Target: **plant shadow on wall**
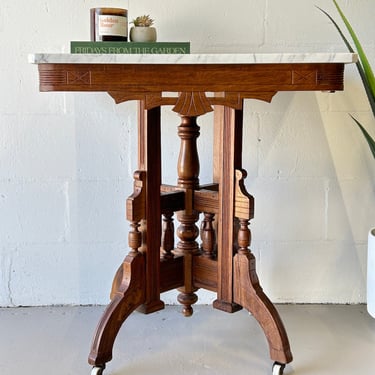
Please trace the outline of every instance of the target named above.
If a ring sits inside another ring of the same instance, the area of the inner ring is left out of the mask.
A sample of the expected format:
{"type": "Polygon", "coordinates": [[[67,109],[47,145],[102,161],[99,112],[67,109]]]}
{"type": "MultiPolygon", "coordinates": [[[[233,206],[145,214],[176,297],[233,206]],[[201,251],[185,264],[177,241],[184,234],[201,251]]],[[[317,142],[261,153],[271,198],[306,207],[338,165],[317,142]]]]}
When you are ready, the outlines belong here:
{"type": "MultiPolygon", "coordinates": [[[[340,7],[337,1],[333,0],[333,2],[354,44],[354,49],[339,26],[331,16],[324,10],[318,7],[317,8],[325,14],[332,22],[336,28],[344,42],[350,52],[358,52],[359,60],[356,65],[364,87],[374,117],[375,119],[375,77],[365,52],[353,28],[340,7]]],[[[370,230],[368,237],[368,248],[367,271],[367,307],[369,314],[375,318],[375,228],[370,230]]],[[[367,142],[370,152],[375,160],[375,140],[369,133],[361,122],[352,115],[350,115],[354,122],[359,128],[367,142]]]]}

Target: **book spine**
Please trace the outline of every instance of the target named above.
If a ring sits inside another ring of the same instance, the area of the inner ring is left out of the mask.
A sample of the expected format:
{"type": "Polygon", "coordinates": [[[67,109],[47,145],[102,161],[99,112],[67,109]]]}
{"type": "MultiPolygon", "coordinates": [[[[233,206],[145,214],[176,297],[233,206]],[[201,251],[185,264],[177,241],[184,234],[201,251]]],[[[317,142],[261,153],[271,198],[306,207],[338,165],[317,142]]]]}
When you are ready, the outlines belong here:
{"type": "Polygon", "coordinates": [[[71,41],[71,53],[74,54],[190,54],[190,42],[163,42],[143,43],[129,42],[125,43],[117,42],[87,42],[71,41]]]}

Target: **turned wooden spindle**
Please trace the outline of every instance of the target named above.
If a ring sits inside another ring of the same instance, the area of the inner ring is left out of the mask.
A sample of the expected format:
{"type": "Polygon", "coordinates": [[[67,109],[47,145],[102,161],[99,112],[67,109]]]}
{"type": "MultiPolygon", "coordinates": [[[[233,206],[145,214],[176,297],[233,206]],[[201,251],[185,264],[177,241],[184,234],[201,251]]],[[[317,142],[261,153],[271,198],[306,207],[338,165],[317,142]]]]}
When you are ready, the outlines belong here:
{"type": "Polygon", "coordinates": [[[200,129],[196,122],[196,117],[181,116],[181,123],[178,129],[178,135],[181,139],[179,156],[177,169],[178,175],[178,185],[184,188],[191,189],[198,187],[199,181],[199,173],[200,169],[199,158],[196,141],[200,134],[200,129]]]}
{"type": "Polygon", "coordinates": [[[238,238],[237,236],[238,242],[238,249],[237,253],[239,254],[243,254],[245,255],[249,253],[250,251],[249,247],[251,242],[251,233],[249,227],[249,220],[247,219],[239,219],[239,223],[238,238]]]}
{"type": "Polygon", "coordinates": [[[172,211],[168,211],[163,214],[163,222],[162,233],[161,246],[162,258],[165,259],[172,259],[174,256],[172,252],[173,249],[174,251],[174,227],[173,216],[174,212],[172,211]]]}
{"type": "Polygon", "coordinates": [[[178,186],[184,189],[185,193],[185,210],[177,212],[177,217],[180,224],[177,230],[177,235],[179,239],[177,246],[176,251],[184,256],[184,286],[179,289],[178,301],[184,306],[183,313],[186,316],[191,316],[193,312],[191,305],[197,301],[197,296],[194,292],[197,290],[193,285],[193,277],[192,272],[193,266],[193,256],[199,253],[199,247],[196,239],[199,234],[199,229],[196,224],[199,217],[199,213],[193,209],[193,197],[194,189],[198,187],[199,183],[199,158],[197,148],[197,141],[200,129],[196,122],[196,117],[181,116],[181,123],[178,129],[178,134],[181,140],[179,157],[177,166],[178,176],[178,186]]]}
{"type": "Polygon", "coordinates": [[[124,282],[123,274],[124,272],[123,270],[126,265],[126,260],[134,259],[141,255],[142,238],[142,234],[139,230],[140,222],[134,220],[130,222],[130,230],[128,234],[128,244],[130,249],[124,263],[120,266],[114,279],[112,284],[111,295],[111,300],[115,298],[116,294],[120,291],[124,282]]]}
{"type": "Polygon", "coordinates": [[[142,252],[142,228],[139,230],[144,220],[145,214],[145,195],[144,182],[146,178],[146,173],[143,171],[134,171],[134,191],[132,195],[128,198],[126,204],[127,218],[130,223],[130,230],[128,234],[128,243],[130,250],[129,254],[135,255],[139,252],[142,252]]]}
{"type": "Polygon", "coordinates": [[[215,251],[216,240],[216,236],[215,231],[213,225],[214,217],[215,215],[211,213],[204,213],[204,218],[201,224],[201,235],[203,255],[204,257],[212,259],[215,257],[214,251],[215,251]]]}
{"type": "Polygon", "coordinates": [[[142,233],[137,229],[140,227],[140,223],[136,221],[132,221],[130,224],[131,229],[128,234],[128,242],[130,249],[129,255],[130,254],[134,255],[138,253],[138,249],[141,247],[142,243],[142,233]]]}

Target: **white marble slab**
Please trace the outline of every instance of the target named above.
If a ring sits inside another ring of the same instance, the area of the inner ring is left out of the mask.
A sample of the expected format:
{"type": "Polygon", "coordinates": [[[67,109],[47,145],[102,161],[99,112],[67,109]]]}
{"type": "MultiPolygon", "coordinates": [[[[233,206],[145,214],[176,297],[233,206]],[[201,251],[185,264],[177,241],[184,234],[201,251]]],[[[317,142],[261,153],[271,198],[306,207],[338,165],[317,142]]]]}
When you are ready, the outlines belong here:
{"type": "Polygon", "coordinates": [[[186,64],[241,64],[306,63],[355,63],[358,59],[357,54],[347,53],[264,53],[242,54],[144,54],[61,54],[54,54],[38,53],[28,55],[29,62],[35,64],[52,63],[56,64],[60,63],[107,64],[186,64]]]}

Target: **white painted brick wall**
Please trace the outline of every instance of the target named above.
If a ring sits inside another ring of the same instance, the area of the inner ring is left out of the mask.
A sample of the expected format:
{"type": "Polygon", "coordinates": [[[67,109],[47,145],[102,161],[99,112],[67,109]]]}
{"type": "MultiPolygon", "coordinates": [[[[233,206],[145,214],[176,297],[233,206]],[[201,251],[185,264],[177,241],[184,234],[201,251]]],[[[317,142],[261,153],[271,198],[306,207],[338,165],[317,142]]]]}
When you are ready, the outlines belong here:
{"type": "MultiPolygon", "coordinates": [[[[132,174],[136,166],[136,104],[132,102],[115,105],[110,96],[100,93],[38,93],[37,67],[27,63],[27,54],[34,52],[68,52],[70,40],[87,40],[89,36],[89,8],[103,4],[112,5],[115,0],[94,3],[90,0],[37,0],[0,3],[0,78],[0,306],[107,303],[113,275],[127,251],[128,224],[125,219],[125,201],[132,188],[132,174]]],[[[245,107],[244,165],[248,171],[247,188],[256,198],[255,218],[252,222],[253,250],[258,259],[258,272],[266,292],[276,302],[323,302],[356,303],[365,301],[366,253],[367,230],[375,224],[374,195],[374,164],[360,135],[347,114],[352,111],[371,129],[375,124],[355,67],[349,65],[346,70],[346,91],[332,95],[324,93],[278,93],[271,104],[258,101],[247,101],[245,107]]],[[[233,0],[229,3],[221,0],[133,1],[129,5],[129,18],[149,12],[156,20],[159,40],[191,40],[192,52],[283,52],[346,51],[331,23],[314,7],[318,4],[339,19],[330,0],[233,0]]],[[[375,56],[373,0],[341,0],[340,4],[355,27],[374,66],[375,56]]],[[[165,182],[172,183],[176,180],[176,161],[179,149],[176,128],[180,120],[165,107],[163,111],[163,141],[168,147],[163,150],[163,174],[165,182]]],[[[198,146],[201,152],[201,182],[210,182],[212,154],[212,114],[200,118],[201,132],[198,146]]],[[[200,291],[200,303],[208,303],[215,297],[212,293],[200,291]]],[[[166,303],[175,303],[175,292],[165,295],[166,303]]],[[[117,0],[117,5],[127,5],[127,1],[117,0]]]]}

